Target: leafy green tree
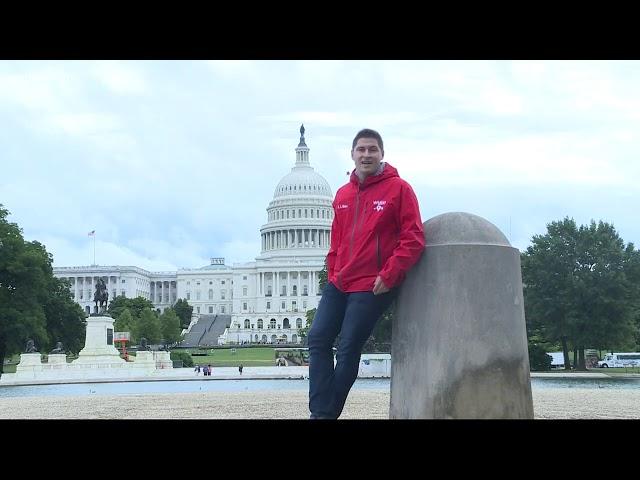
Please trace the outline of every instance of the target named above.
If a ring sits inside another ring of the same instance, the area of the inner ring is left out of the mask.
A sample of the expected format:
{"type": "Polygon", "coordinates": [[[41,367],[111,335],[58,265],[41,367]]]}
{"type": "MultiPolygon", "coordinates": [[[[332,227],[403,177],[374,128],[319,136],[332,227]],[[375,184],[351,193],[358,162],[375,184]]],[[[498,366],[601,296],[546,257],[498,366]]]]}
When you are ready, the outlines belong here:
{"type": "Polygon", "coordinates": [[[114,323],[114,331],[121,332],[131,332],[134,321],[133,317],[129,309],[125,307],[120,314],[116,319],[114,323]]]}
{"type": "Polygon", "coordinates": [[[84,343],[86,332],[85,312],[74,300],[69,288],[70,285],[67,279],[59,279],[52,276],[49,282],[48,297],[44,305],[44,310],[46,321],[46,328],[49,339],[48,346],[45,351],[49,351],[55,346],[55,342],[61,341],[66,351],[76,354],[84,347],[84,343]]]}
{"type": "Polygon", "coordinates": [[[553,222],[547,225],[547,233],[543,235],[533,235],[532,244],[521,256],[525,310],[525,315],[530,328],[541,332],[547,340],[561,342],[566,369],[570,369],[568,340],[571,334],[570,326],[575,314],[575,307],[573,297],[573,286],[575,270],[577,262],[577,242],[578,230],[574,219],[565,218],[562,222],[553,222]]]}
{"type": "Polygon", "coordinates": [[[305,312],[306,321],[304,327],[298,330],[298,333],[304,344],[304,340],[308,335],[308,333],[311,327],[317,308],[313,308],[305,312]]]}
{"type": "Polygon", "coordinates": [[[43,305],[47,302],[48,296],[47,288],[52,277],[51,257],[46,251],[43,245],[36,241],[26,242],[18,225],[7,221],[9,213],[0,203],[0,374],[5,357],[23,351],[27,338],[33,338],[38,348],[48,344],[47,325],[43,305]]]}
{"type": "Polygon", "coordinates": [[[318,274],[318,280],[320,291],[322,291],[328,282],[328,272],[327,268],[326,257],[325,259],[323,268],[318,274]]]}
{"type": "Polygon", "coordinates": [[[118,318],[125,308],[129,310],[134,319],[139,319],[142,312],[146,309],[154,311],[154,306],[152,302],[142,297],[131,298],[127,298],[123,296],[117,296],[109,303],[108,312],[113,318],[118,318]]]}
{"type": "Polygon", "coordinates": [[[155,312],[149,309],[146,309],[141,312],[139,319],[135,320],[132,326],[132,342],[139,342],[142,337],[146,338],[149,343],[159,343],[162,337],[161,330],[160,321],[155,312]]]}
{"type": "Polygon", "coordinates": [[[608,348],[628,343],[637,330],[635,322],[637,281],[633,281],[635,262],[633,245],[624,247],[624,243],[612,226],[602,221],[578,228],[572,218],[547,224],[547,234],[533,236],[531,246],[521,255],[527,325],[528,331],[533,332],[551,343],[560,342],[563,351],[566,369],[570,369],[569,348],[574,348],[577,369],[585,369],[584,354],[585,347],[608,348]]]}
{"type": "Polygon", "coordinates": [[[181,339],[181,331],[180,320],[173,309],[167,308],[163,314],[159,317],[162,338],[165,345],[173,344],[181,339]]]}
{"type": "Polygon", "coordinates": [[[184,329],[188,328],[189,324],[190,324],[193,310],[193,307],[184,299],[178,299],[176,303],[172,307],[175,312],[180,320],[181,328],[184,329]]]}
{"type": "Polygon", "coordinates": [[[626,348],[633,347],[635,334],[637,331],[635,321],[636,287],[633,283],[633,274],[629,269],[629,246],[626,247],[612,225],[601,221],[597,224],[593,220],[589,226],[580,226],[579,262],[575,294],[578,301],[578,313],[573,324],[575,343],[578,353],[578,368],[584,369],[584,346],[592,346],[599,349],[616,346],[626,348]]]}

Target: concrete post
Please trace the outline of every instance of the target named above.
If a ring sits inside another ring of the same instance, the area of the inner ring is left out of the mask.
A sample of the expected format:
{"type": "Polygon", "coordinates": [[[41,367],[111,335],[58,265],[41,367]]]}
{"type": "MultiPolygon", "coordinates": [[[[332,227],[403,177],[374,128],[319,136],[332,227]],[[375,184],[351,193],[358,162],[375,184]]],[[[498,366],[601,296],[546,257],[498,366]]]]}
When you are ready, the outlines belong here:
{"type": "Polygon", "coordinates": [[[481,217],[466,213],[455,212],[439,215],[424,223],[426,246],[423,257],[409,273],[400,290],[392,327],[392,351],[390,419],[422,418],[427,419],[532,419],[533,413],[519,251],[512,247],[499,229],[481,217]]]}

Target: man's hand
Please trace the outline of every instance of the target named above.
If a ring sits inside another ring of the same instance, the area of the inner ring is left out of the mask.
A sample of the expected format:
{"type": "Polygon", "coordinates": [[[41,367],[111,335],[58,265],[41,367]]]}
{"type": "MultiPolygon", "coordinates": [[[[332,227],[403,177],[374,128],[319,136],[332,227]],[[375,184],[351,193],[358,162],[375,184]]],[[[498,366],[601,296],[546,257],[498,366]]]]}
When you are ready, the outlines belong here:
{"type": "Polygon", "coordinates": [[[378,275],[374,283],[373,290],[374,295],[382,294],[387,292],[390,290],[384,283],[380,276],[378,275]]]}

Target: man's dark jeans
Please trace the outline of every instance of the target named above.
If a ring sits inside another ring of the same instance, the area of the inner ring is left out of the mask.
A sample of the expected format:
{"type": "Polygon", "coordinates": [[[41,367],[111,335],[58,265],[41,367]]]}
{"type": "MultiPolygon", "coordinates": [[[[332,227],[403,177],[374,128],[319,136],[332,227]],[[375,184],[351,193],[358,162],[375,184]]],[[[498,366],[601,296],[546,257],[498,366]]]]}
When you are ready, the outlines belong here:
{"type": "Polygon", "coordinates": [[[362,348],[370,335],[377,321],[396,297],[397,289],[378,295],[368,292],[345,293],[336,288],[332,283],[328,283],[323,290],[321,299],[310,330],[308,334],[309,360],[309,407],[312,418],[323,418],[336,419],[340,416],[349,392],[357,376],[362,348]],[[335,369],[333,358],[333,344],[339,333],[340,337],[337,349],[335,369]]]}

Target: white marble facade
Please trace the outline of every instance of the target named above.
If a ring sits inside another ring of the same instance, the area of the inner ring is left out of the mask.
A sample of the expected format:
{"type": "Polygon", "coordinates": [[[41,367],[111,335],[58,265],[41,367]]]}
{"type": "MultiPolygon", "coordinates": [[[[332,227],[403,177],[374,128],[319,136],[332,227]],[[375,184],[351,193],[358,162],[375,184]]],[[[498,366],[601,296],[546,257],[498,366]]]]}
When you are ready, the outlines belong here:
{"type": "Polygon", "coordinates": [[[58,278],[69,278],[74,299],[87,313],[94,312],[93,294],[95,282],[101,277],[105,280],[111,300],[117,295],[124,295],[130,298],[141,296],[151,301],[157,310],[162,311],[175,303],[179,298],[187,300],[194,308],[194,316],[205,314],[227,314],[232,316],[230,326],[220,338],[219,343],[283,343],[298,343],[300,339],[298,330],[306,325],[306,311],[317,307],[319,298],[318,273],[322,270],[330,240],[330,230],[333,217],[332,201],[333,197],[328,182],[310,166],[309,152],[302,128],[300,141],[296,150],[296,160],[291,172],[284,176],[276,187],[273,198],[267,208],[267,223],[260,228],[262,250],[253,262],[225,265],[224,258],[211,258],[210,265],[193,269],[181,269],[176,272],[152,272],[133,266],[56,267],[53,272],[58,278]]]}

